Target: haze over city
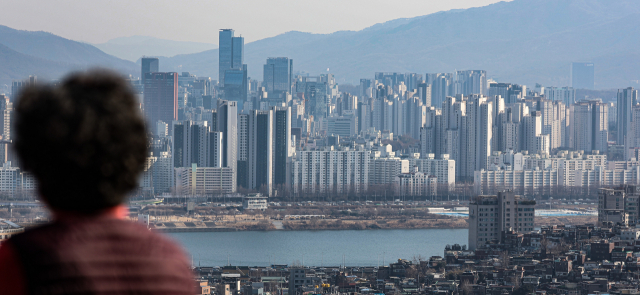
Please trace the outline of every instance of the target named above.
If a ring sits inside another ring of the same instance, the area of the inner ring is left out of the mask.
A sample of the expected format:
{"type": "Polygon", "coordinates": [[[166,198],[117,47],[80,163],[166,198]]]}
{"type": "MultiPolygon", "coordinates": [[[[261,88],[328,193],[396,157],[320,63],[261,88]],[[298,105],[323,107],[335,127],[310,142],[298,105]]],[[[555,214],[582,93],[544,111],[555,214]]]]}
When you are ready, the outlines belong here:
{"type": "Polygon", "coordinates": [[[640,83],[640,2],[633,0],[391,1],[112,1],[108,2],[27,0],[3,5],[0,15],[0,295],[6,285],[18,290],[84,290],[134,287],[161,293],[185,292],[221,295],[371,295],[640,294],[640,83]],[[13,272],[24,265],[29,275],[13,272]]]}
{"type": "Polygon", "coordinates": [[[58,3],[42,0],[29,0],[25,1],[4,3],[0,16],[3,25],[22,30],[49,32],[69,39],[96,44],[103,43],[118,37],[145,36],[178,41],[202,42],[217,45],[217,29],[232,28],[244,34],[247,43],[274,36],[293,30],[320,34],[324,34],[347,30],[357,31],[376,24],[400,18],[408,18],[425,15],[441,11],[478,7],[497,2],[497,0],[462,0],[440,1],[406,0],[392,2],[377,0],[358,0],[346,1],[332,0],[315,3],[307,1],[278,0],[274,1],[155,1],[133,1],[119,0],[106,2],[73,0],[58,3]]]}

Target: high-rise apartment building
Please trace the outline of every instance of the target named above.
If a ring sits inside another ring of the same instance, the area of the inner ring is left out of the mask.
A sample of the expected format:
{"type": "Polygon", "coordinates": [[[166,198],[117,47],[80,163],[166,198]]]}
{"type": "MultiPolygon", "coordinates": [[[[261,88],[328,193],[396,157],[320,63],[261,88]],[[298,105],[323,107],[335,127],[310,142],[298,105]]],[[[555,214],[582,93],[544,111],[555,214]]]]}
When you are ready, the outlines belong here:
{"type": "Polygon", "coordinates": [[[542,135],[549,135],[549,147],[550,151],[564,146],[569,146],[565,143],[567,136],[567,105],[561,101],[556,100],[554,101],[547,99],[540,99],[536,109],[540,111],[542,116],[542,135]]]}
{"type": "Polygon", "coordinates": [[[416,89],[419,82],[423,80],[422,75],[415,73],[405,73],[383,72],[375,72],[375,80],[384,85],[392,88],[396,88],[396,86],[403,84],[406,86],[406,90],[411,91],[416,89]]]}
{"type": "Polygon", "coordinates": [[[244,188],[248,188],[248,164],[249,142],[249,114],[243,113],[238,114],[237,128],[238,132],[238,148],[237,171],[237,185],[244,188]]]}
{"type": "Polygon", "coordinates": [[[172,155],[174,167],[189,167],[193,164],[197,164],[200,167],[222,167],[222,133],[211,129],[208,125],[206,121],[173,121],[173,140],[172,155]]]}
{"type": "Polygon", "coordinates": [[[590,62],[573,62],[571,66],[571,72],[570,70],[571,78],[571,86],[575,89],[594,89],[595,84],[594,81],[594,64],[590,62]]]}
{"type": "Polygon", "coordinates": [[[616,119],[617,145],[625,145],[625,160],[627,159],[626,154],[629,148],[633,146],[633,142],[627,141],[633,121],[632,110],[638,103],[638,91],[631,87],[624,89],[619,89],[617,95],[617,101],[616,110],[617,112],[616,119]]]}
{"type": "Polygon", "coordinates": [[[346,115],[344,116],[336,116],[330,117],[326,119],[327,123],[327,133],[331,135],[337,135],[343,137],[349,137],[356,134],[358,128],[357,123],[357,119],[355,115],[346,115]]]}
{"type": "Polygon", "coordinates": [[[238,107],[237,102],[232,101],[218,100],[216,125],[217,131],[222,132],[222,167],[228,167],[233,169],[234,173],[237,173],[238,147],[238,107]]]}
{"type": "Polygon", "coordinates": [[[158,153],[158,155],[154,154],[150,155],[147,159],[140,186],[143,190],[154,194],[158,194],[166,192],[169,192],[172,185],[173,170],[171,161],[172,159],[170,152],[163,151],[158,153]]]}
{"type": "Polygon", "coordinates": [[[567,107],[575,103],[576,101],[575,89],[571,87],[564,87],[560,88],[556,87],[548,87],[544,89],[544,95],[548,100],[553,101],[559,101],[563,102],[567,107]]]}
{"type": "Polygon", "coordinates": [[[638,223],[640,216],[640,208],[639,204],[640,198],[640,186],[631,185],[629,186],[623,186],[619,188],[600,188],[598,195],[598,226],[602,226],[608,223],[615,224],[619,223],[625,225],[633,225],[638,223]]]}
{"type": "Polygon", "coordinates": [[[293,193],[343,193],[352,192],[357,193],[366,191],[369,183],[369,162],[370,152],[362,149],[354,150],[347,149],[339,150],[334,150],[332,146],[322,150],[297,151],[294,159],[291,164],[291,170],[288,181],[293,193]]]}
{"type": "Polygon", "coordinates": [[[270,195],[272,190],[273,180],[273,123],[274,119],[272,110],[263,111],[253,110],[248,117],[248,159],[247,170],[248,174],[247,179],[249,189],[265,189],[270,195]]]}
{"type": "Polygon", "coordinates": [[[469,250],[475,250],[479,247],[493,240],[500,241],[502,232],[510,230],[514,230],[520,232],[529,232],[534,230],[535,216],[535,201],[529,200],[510,191],[501,192],[496,195],[482,195],[477,197],[469,206],[469,233],[468,238],[469,250]]]}
{"type": "Polygon", "coordinates": [[[145,74],[144,93],[144,113],[150,126],[156,126],[157,121],[161,121],[169,124],[174,120],[178,120],[178,74],[173,72],[154,72],[145,74]]]}
{"type": "Polygon", "coordinates": [[[364,98],[371,98],[375,97],[375,84],[373,80],[369,79],[360,79],[359,90],[359,98],[362,100],[359,102],[365,102],[364,98]]]}
{"type": "Polygon", "coordinates": [[[311,115],[318,120],[327,116],[327,111],[330,98],[328,94],[328,90],[330,86],[329,83],[322,81],[321,77],[301,77],[301,80],[296,82],[296,92],[303,93],[305,101],[305,110],[308,115],[311,115]]]}
{"type": "Polygon", "coordinates": [[[424,106],[429,107],[432,105],[432,96],[431,85],[430,85],[423,81],[423,82],[419,83],[417,87],[418,95],[424,106]]]}
{"type": "Polygon", "coordinates": [[[482,70],[468,70],[464,71],[457,71],[457,86],[456,94],[463,94],[464,96],[475,94],[487,96],[487,82],[486,71],[482,70]]]}
{"type": "Polygon", "coordinates": [[[465,101],[466,105],[466,116],[462,117],[462,122],[463,128],[460,136],[461,138],[460,147],[465,147],[460,157],[460,162],[457,158],[455,163],[461,163],[461,177],[472,179],[475,170],[488,169],[488,157],[492,154],[493,120],[493,102],[489,101],[486,96],[472,95],[465,101]]]}
{"type": "Polygon", "coordinates": [[[141,62],[141,84],[145,85],[144,84],[145,80],[145,75],[148,73],[152,73],[159,72],[159,60],[158,58],[146,57],[142,57],[141,62]]]}
{"type": "Polygon", "coordinates": [[[542,135],[542,112],[538,111],[534,111],[528,116],[523,117],[522,135],[521,137],[523,145],[522,149],[527,151],[532,154],[549,154],[549,135],[542,135]]]}
{"type": "Polygon", "coordinates": [[[286,57],[279,57],[275,58],[268,58],[266,64],[264,65],[263,84],[269,94],[273,93],[277,91],[282,92],[287,92],[291,93],[293,84],[293,60],[286,57]]]}
{"type": "Polygon", "coordinates": [[[571,106],[570,116],[571,128],[570,134],[574,149],[578,150],[591,151],[597,150],[602,153],[606,153],[608,149],[608,104],[604,103],[600,100],[582,100],[571,106]]]}
{"type": "Polygon", "coordinates": [[[273,110],[274,115],[273,132],[273,158],[274,156],[273,165],[273,184],[278,188],[281,186],[286,185],[287,175],[287,164],[294,153],[294,149],[291,136],[291,107],[274,107],[273,110]]]}
{"type": "Polygon", "coordinates": [[[454,80],[453,74],[447,73],[434,73],[432,74],[426,74],[425,79],[426,83],[431,86],[431,91],[432,93],[431,100],[432,98],[431,105],[437,107],[441,105],[445,100],[447,96],[455,96],[455,92],[453,87],[455,83],[455,78],[454,80]]]}
{"type": "Polygon", "coordinates": [[[394,188],[396,196],[435,196],[437,193],[437,177],[423,173],[418,171],[417,167],[414,167],[414,170],[407,173],[403,173],[399,174],[395,177],[394,188]]]}
{"type": "MultiPolygon", "coordinates": [[[[4,164],[6,161],[10,160],[9,157],[9,143],[11,140],[11,124],[13,113],[13,104],[8,97],[4,95],[0,95],[0,135],[2,136],[2,140],[0,143],[0,164],[4,164]]],[[[18,167],[18,163],[14,163],[14,167],[18,167]]]]}
{"type": "Polygon", "coordinates": [[[526,89],[526,85],[520,85],[508,83],[490,83],[488,93],[489,93],[489,97],[493,97],[499,95],[504,99],[506,104],[512,104],[517,102],[525,97],[527,93],[526,89]]]}
{"type": "Polygon", "coordinates": [[[435,176],[438,184],[445,184],[451,186],[455,184],[455,161],[449,158],[449,155],[445,154],[440,156],[437,160],[432,153],[425,155],[421,155],[422,158],[409,158],[408,160],[410,168],[417,167],[418,171],[430,176],[435,176]]]}
{"type": "Polygon", "coordinates": [[[362,102],[358,102],[358,106],[356,110],[357,122],[358,129],[357,131],[359,135],[363,130],[368,130],[371,126],[371,114],[372,114],[370,105],[362,102]]]}

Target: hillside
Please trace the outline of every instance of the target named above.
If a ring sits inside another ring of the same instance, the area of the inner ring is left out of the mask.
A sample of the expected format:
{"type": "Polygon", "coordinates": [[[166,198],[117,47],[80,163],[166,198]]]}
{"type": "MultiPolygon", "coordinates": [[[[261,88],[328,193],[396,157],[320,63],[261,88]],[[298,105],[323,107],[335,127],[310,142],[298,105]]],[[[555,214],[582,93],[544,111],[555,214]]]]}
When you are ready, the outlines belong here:
{"type": "Polygon", "coordinates": [[[3,65],[0,69],[0,80],[4,84],[10,85],[11,80],[23,79],[31,75],[36,75],[46,79],[51,79],[52,77],[56,77],[71,69],[67,64],[60,63],[37,58],[17,52],[1,44],[0,45],[0,65],[3,65]]]}
{"type": "MultiPolygon", "coordinates": [[[[248,65],[250,77],[262,79],[262,67],[267,57],[286,56],[294,59],[294,70],[313,74],[326,73],[328,67],[339,83],[358,83],[359,78],[372,78],[375,71],[419,72],[447,72],[466,69],[486,69],[490,78],[500,81],[528,84],[541,83],[548,86],[568,86],[570,63],[576,61],[594,61],[596,68],[596,88],[603,89],[633,86],[638,87],[640,76],[640,56],[635,50],[640,44],[640,5],[634,0],[609,1],[605,0],[517,0],[510,2],[501,2],[483,7],[437,13],[416,18],[396,20],[375,25],[360,31],[344,31],[331,34],[312,34],[295,31],[245,44],[245,61],[248,65]]],[[[217,78],[218,50],[209,50],[200,53],[180,55],[161,59],[161,69],[168,71],[189,71],[197,75],[217,78]]]]}
{"type": "Polygon", "coordinates": [[[110,68],[126,74],[132,74],[139,75],[139,68],[133,62],[120,59],[105,53],[91,45],[67,39],[48,33],[17,30],[4,26],[0,26],[0,58],[3,62],[0,68],[0,83],[8,84],[14,79],[22,79],[30,75],[37,75],[47,79],[55,79],[71,70],[84,69],[97,66],[110,68]]]}

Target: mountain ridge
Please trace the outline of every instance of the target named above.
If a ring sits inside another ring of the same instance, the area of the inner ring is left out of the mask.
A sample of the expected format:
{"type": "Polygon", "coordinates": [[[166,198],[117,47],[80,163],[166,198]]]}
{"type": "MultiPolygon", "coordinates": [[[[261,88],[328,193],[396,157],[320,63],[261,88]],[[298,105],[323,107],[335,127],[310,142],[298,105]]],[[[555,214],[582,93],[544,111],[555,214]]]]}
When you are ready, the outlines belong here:
{"type": "Polygon", "coordinates": [[[2,48],[0,56],[3,62],[0,68],[0,83],[10,84],[12,80],[24,79],[30,75],[36,75],[45,79],[57,79],[69,72],[95,67],[104,67],[118,71],[125,75],[139,73],[139,68],[132,62],[123,60],[107,54],[92,45],[64,38],[48,32],[19,30],[0,25],[0,44],[2,48]]]}
{"type": "MultiPolygon", "coordinates": [[[[245,44],[245,62],[248,66],[250,77],[262,80],[262,66],[268,57],[288,57],[294,59],[294,71],[316,75],[329,72],[335,75],[338,83],[358,83],[360,78],[373,78],[375,72],[414,72],[418,73],[445,72],[468,69],[487,69],[488,77],[498,81],[530,85],[541,83],[546,86],[569,86],[569,70],[571,62],[590,61],[595,63],[597,89],[621,88],[640,84],[640,59],[634,49],[640,45],[640,5],[631,0],[610,1],[600,0],[516,0],[508,2],[500,2],[481,7],[444,11],[412,18],[397,19],[373,25],[358,31],[339,31],[328,34],[316,34],[292,30],[278,35],[245,44]]],[[[62,38],[49,33],[20,31],[0,26],[0,43],[13,51],[37,58],[75,68],[85,68],[92,65],[108,66],[135,76],[139,75],[139,65],[112,56],[91,45],[62,38]],[[31,41],[16,40],[15,35],[27,35],[31,41]],[[34,46],[47,41],[47,46],[34,46]]],[[[218,49],[211,49],[199,52],[160,58],[160,70],[180,72],[188,71],[199,76],[207,76],[218,79],[218,49]]],[[[53,64],[49,63],[42,66],[50,71],[53,64]]]]}
{"type": "MultiPolygon", "coordinates": [[[[633,51],[640,43],[627,36],[640,36],[640,6],[632,1],[577,0],[563,1],[541,0],[516,0],[509,2],[500,2],[482,7],[440,12],[413,18],[394,20],[374,25],[359,31],[342,31],[329,34],[315,34],[293,31],[245,44],[245,61],[248,65],[250,76],[261,80],[261,69],[267,57],[284,56],[294,59],[294,69],[314,75],[326,72],[328,67],[340,83],[356,83],[361,78],[372,78],[375,72],[451,72],[457,69],[486,69],[490,77],[501,81],[532,85],[538,82],[548,86],[569,86],[569,69],[571,62],[587,60],[596,63],[596,89],[637,86],[640,74],[636,69],[640,64],[633,51]],[[620,60],[627,60],[626,64],[620,64],[620,60]]],[[[217,53],[216,49],[189,55],[161,58],[161,70],[185,69],[197,75],[217,77],[217,53]]]]}

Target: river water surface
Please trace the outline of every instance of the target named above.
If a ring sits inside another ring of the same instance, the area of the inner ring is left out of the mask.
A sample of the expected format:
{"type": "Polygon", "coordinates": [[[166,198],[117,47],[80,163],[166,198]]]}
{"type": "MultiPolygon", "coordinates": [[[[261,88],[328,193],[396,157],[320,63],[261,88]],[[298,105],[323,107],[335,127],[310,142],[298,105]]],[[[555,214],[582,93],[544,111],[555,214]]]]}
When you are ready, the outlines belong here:
{"type": "Polygon", "coordinates": [[[338,266],[344,263],[348,266],[371,266],[387,264],[400,258],[409,259],[419,255],[425,258],[436,255],[443,256],[444,247],[448,244],[467,245],[468,229],[383,229],[379,230],[342,230],[320,231],[259,231],[174,233],[167,234],[183,246],[193,260],[194,265],[211,266],[235,265],[246,266],[267,266],[271,264],[286,264],[299,263],[312,266],[338,266]]]}

